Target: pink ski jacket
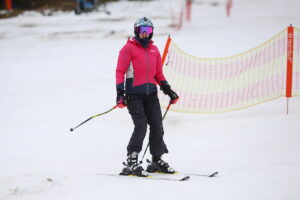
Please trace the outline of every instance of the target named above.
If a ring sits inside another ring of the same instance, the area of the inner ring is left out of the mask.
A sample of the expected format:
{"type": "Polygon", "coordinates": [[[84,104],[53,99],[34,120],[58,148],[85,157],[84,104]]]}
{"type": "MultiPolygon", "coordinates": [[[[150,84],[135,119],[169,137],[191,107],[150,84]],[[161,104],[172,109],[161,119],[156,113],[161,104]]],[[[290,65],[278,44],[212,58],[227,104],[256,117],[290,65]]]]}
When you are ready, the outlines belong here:
{"type": "Polygon", "coordinates": [[[154,45],[152,39],[149,43],[148,48],[144,48],[136,39],[133,38],[128,40],[124,47],[120,50],[116,70],[116,85],[117,89],[124,89],[125,73],[126,75],[126,85],[125,89],[127,94],[149,94],[157,91],[156,83],[160,85],[167,82],[163,74],[162,69],[162,65],[161,56],[158,48],[154,45]]]}

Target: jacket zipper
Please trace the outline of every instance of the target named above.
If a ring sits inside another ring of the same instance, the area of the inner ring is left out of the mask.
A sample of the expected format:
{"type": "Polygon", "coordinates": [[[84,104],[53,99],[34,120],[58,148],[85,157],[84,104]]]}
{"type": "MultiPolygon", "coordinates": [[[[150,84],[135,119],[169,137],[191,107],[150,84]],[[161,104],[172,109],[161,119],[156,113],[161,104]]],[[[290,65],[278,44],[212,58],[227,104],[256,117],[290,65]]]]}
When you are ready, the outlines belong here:
{"type": "Polygon", "coordinates": [[[149,81],[149,76],[148,78],[149,74],[149,70],[150,66],[148,53],[146,48],[145,50],[147,61],[147,67],[146,78],[147,84],[146,82],[147,86],[147,96],[149,93],[149,85],[148,87],[149,81]]]}

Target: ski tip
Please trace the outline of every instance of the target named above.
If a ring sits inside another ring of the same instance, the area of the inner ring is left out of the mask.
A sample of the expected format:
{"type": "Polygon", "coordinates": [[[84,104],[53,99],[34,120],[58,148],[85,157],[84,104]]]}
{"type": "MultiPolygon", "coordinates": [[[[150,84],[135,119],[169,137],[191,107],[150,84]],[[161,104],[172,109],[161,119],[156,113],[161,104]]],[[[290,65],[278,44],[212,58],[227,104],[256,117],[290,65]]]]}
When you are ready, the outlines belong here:
{"type": "Polygon", "coordinates": [[[186,176],[181,179],[178,181],[185,181],[190,179],[190,176],[186,176]]]}
{"type": "Polygon", "coordinates": [[[208,176],[209,177],[214,177],[220,173],[217,171],[208,176]]]}

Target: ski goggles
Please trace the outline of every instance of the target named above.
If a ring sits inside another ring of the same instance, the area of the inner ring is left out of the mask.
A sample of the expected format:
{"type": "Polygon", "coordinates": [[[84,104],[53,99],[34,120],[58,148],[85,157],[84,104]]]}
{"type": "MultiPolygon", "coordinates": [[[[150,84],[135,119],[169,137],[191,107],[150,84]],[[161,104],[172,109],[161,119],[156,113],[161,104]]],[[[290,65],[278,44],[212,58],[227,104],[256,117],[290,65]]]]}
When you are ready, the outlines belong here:
{"type": "Polygon", "coordinates": [[[149,35],[149,34],[153,33],[153,27],[147,26],[138,26],[140,27],[136,27],[135,30],[137,33],[141,34],[145,33],[149,35]]]}

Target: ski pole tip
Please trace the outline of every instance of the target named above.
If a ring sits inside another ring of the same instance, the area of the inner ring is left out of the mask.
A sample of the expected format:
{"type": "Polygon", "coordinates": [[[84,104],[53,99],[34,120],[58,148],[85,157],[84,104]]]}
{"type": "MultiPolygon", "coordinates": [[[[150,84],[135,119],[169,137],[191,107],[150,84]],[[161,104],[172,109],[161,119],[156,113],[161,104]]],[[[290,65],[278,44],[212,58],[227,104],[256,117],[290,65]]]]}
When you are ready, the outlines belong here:
{"type": "Polygon", "coordinates": [[[119,107],[119,105],[116,105],[112,108],[115,109],[119,107]]]}
{"type": "Polygon", "coordinates": [[[71,132],[75,129],[71,128],[70,131],[71,132]]]}

